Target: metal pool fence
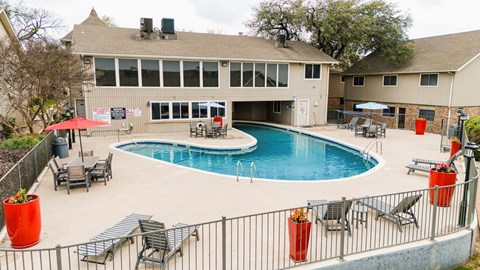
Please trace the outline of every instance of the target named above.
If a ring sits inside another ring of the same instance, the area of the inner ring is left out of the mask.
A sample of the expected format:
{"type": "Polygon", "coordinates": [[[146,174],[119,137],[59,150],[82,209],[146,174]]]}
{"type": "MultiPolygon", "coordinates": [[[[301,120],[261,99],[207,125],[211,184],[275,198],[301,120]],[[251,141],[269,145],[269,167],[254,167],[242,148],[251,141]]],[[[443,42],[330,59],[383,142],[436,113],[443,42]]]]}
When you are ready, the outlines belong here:
{"type": "Polygon", "coordinates": [[[0,249],[0,269],[135,269],[136,264],[141,269],[282,269],[336,258],[342,260],[345,256],[435,238],[454,233],[469,227],[474,218],[478,176],[474,161],[471,165],[471,179],[466,182],[459,180],[456,185],[376,196],[356,198],[343,198],[337,202],[310,201],[311,205],[304,205],[308,218],[312,223],[304,262],[296,262],[290,258],[290,244],[288,222],[292,208],[232,218],[224,218],[209,222],[107,239],[101,241],[64,246],[58,246],[48,249],[34,249],[22,250],[0,249]],[[165,263],[155,263],[137,260],[145,242],[154,249],[147,250],[146,256],[152,252],[151,258],[160,262],[165,257],[165,263]],[[85,256],[79,251],[87,249],[87,255],[95,254],[101,250],[107,250],[100,256],[85,256]],[[198,239],[193,235],[183,238],[182,233],[196,231],[198,239]],[[181,247],[180,252],[175,254],[175,243],[181,247]],[[168,250],[163,258],[162,249],[168,250]]]}

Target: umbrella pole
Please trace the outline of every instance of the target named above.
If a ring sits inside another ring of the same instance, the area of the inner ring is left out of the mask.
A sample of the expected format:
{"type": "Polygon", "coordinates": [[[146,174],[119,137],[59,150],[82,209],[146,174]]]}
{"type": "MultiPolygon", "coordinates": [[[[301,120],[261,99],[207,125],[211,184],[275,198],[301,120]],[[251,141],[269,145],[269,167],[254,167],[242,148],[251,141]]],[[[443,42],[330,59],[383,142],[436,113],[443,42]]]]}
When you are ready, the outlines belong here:
{"type": "Polygon", "coordinates": [[[81,156],[82,160],[82,164],[84,162],[83,149],[82,144],[81,133],[79,128],[78,136],[79,134],[80,149],[81,156]]]}

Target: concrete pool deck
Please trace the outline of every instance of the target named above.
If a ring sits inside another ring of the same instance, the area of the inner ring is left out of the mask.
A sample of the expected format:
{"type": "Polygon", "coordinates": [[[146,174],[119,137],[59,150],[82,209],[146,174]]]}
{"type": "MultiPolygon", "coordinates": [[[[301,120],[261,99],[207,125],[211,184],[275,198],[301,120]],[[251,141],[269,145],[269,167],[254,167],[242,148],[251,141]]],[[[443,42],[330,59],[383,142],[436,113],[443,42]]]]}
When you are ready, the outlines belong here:
{"type": "MultiPolygon", "coordinates": [[[[306,199],[318,199],[337,200],[343,196],[347,198],[391,193],[428,188],[428,173],[414,173],[407,175],[407,170],[404,166],[410,163],[412,157],[418,157],[441,160],[448,160],[449,154],[439,152],[440,136],[435,134],[416,135],[413,131],[387,129],[387,138],[381,138],[383,146],[383,154],[379,156],[385,161],[384,165],[374,172],[346,180],[305,182],[265,181],[254,180],[252,185],[249,178],[243,178],[237,183],[235,177],[201,172],[119,151],[108,147],[117,141],[117,136],[103,137],[82,137],[84,150],[94,150],[95,155],[106,157],[109,151],[113,152],[113,178],[106,187],[102,182],[93,184],[88,193],[85,188],[76,188],[68,195],[66,189],[61,187],[55,193],[50,170],[44,173],[34,191],[41,197],[42,223],[42,234],[40,243],[33,248],[51,248],[58,244],[62,246],[86,242],[92,237],[132,213],[153,215],[152,219],[165,222],[168,227],[178,222],[192,224],[215,220],[219,220],[223,216],[232,217],[307,205],[306,199]]],[[[159,139],[207,145],[246,145],[251,139],[236,130],[229,130],[229,137],[216,139],[190,138],[188,132],[161,134],[140,134],[131,136],[134,140],[143,139],[159,139]]],[[[301,129],[309,132],[365,148],[371,139],[355,136],[352,130],[337,129],[333,125],[301,129]]],[[[77,141],[64,163],[76,156],[79,146],[77,141]]],[[[11,246],[6,236],[0,246],[5,247],[11,246]]],[[[130,139],[124,136],[119,139],[127,143],[130,139]]]]}

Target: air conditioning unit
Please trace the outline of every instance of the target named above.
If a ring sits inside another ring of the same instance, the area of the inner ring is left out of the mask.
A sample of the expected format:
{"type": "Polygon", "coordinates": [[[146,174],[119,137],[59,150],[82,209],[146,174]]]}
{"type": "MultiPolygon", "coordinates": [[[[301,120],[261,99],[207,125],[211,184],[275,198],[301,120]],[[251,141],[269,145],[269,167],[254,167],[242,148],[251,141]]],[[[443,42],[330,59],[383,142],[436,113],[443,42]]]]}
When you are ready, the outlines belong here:
{"type": "Polygon", "coordinates": [[[175,34],[174,23],[174,19],[168,18],[163,18],[161,22],[162,26],[162,30],[161,28],[162,33],[171,34],[175,34]]]}
{"type": "Polygon", "coordinates": [[[149,18],[141,18],[140,21],[140,30],[143,32],[153,32],[153,19],[149,18]]]}

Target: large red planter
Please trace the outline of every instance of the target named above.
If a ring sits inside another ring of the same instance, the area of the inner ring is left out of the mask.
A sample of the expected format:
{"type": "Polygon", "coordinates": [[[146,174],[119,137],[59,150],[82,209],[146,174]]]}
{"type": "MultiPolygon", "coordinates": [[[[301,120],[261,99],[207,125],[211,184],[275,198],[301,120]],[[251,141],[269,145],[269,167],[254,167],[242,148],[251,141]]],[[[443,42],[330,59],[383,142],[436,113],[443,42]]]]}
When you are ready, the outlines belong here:
{"type": "Polygon", "coordinates": [[[38,196],[33,194],[28,194],[27,196],[34,199],[25,203],[17,204],[7,204],[8,198],[3,201],[3,206],[7,232],[11,242],[11,246],[14,248],[19,249],[31,247],[39,242],[41,229],[41,221],[40,200],[38,196]]]}
{"type": "Polygon", "coordinates": [[[416,134],[421,135],[423,135],[425,133],[426,127],[426,119],[416,119],[415,122],[415,128],[416,134]]]}
{"type": "Polygon", "coordinates": [[[293,261],[298,262],[302,262],[306,261],[306,259],[310,237],[311,223],[310,221],[303,223],[298,223],[294,222],[290,219],[288,219],[289,240],[290,244],[290,257],[293,261]]]}
{"type": "Polygon", "coordinates": [[[451,142],[450,153],[450,157],[451,157],[457,153],[460,149],[461,147],[461,143],[459,142],[453,141],[451,142]]]}
{"type": "Polygon", "coordinates": [[[213,121],[216,122],[218,122],[220,127],[223,127],[223,118],[221,117],[214,117],[213,121]]]}
{"type": "MultiPolygon", "coordinates": [[[[456,179],[457,173],[450,173],[436,172],[434,168],[430,170],[429,185],[429,189],[439,185],[438,192],[437,206],[444,207],[449,207],[454,193],[455,187],[442,188],[445,186],[453,185],[456,183],[456,179]]],[[[429,191],[429,198],[430,204],[434,205],[434,188],[429,191]]]]}

